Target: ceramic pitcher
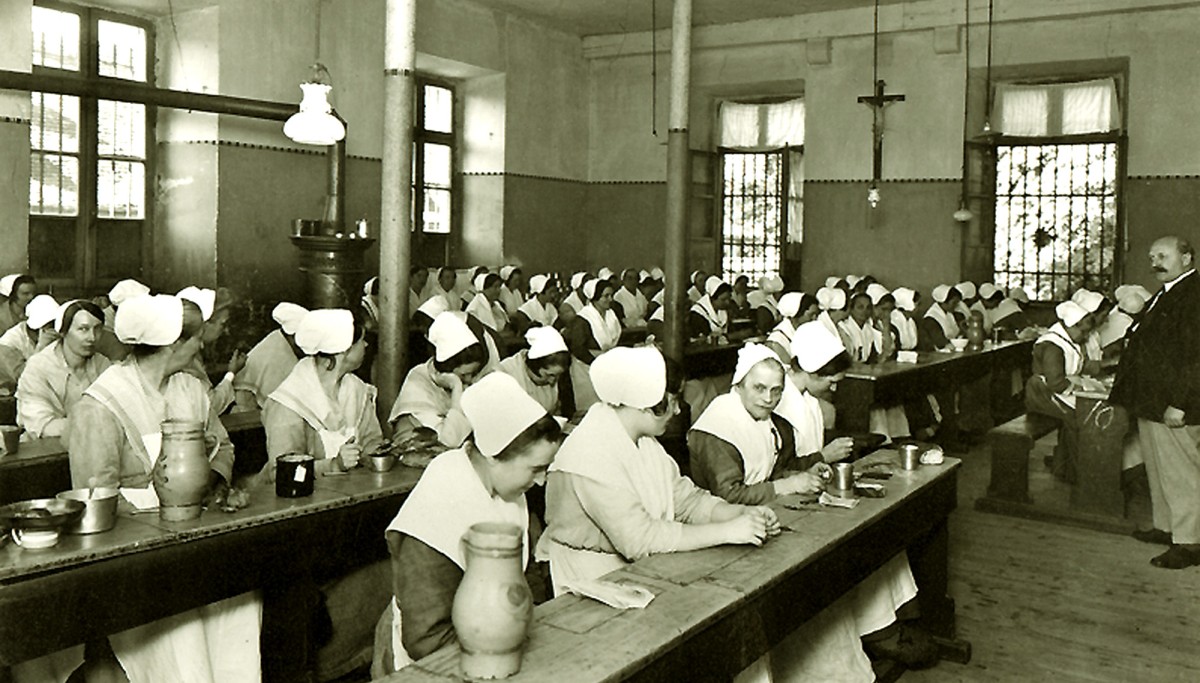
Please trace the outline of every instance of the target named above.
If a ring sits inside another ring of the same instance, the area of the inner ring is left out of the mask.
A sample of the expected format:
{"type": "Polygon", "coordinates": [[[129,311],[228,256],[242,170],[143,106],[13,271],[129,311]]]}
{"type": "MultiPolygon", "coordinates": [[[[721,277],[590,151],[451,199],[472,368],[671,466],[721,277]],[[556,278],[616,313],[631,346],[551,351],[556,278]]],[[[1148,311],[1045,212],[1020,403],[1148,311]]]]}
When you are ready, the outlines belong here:
{"type": "Polygon", "coordinates": [[[481,523],[472,526],[463,539],[467,567],[452,604],[452,620],[461,649],[461,667],[466,676],[477,679],[505,678],[519,672],[523,648],[532,617],[532,597],[523,574],[522,559],[523,534],[520,528],[512,524],[481,523]]]}
{"type": "Polygon", "coordinates": [[[206,492],[210,475],[210,464],[205,451],[203,424],[197,421],[167,420],[161,423],[162,440],[161,451],[152,474],[152,482],[159,499],[160,518],[165,521],[183,521],[198,518],[201,513],[201,503],[206,492]]]}

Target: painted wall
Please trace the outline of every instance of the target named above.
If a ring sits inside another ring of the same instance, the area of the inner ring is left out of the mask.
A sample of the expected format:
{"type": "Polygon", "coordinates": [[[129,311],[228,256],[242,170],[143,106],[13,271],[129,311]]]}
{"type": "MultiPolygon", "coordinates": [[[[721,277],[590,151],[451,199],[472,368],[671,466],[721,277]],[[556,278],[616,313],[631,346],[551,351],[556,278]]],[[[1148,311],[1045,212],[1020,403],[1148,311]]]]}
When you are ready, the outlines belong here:
{"type": "MultiPolygon", "coordinates": [[[[0,273],[23,272],[28,268],[28,218],[30,165],[29,148],[29,135],[30,99],[27,93],[0,90],[0,239],[6,247],[0,251],[0,273]]],[[[0,7],[0,61],[0,69],[29,72],[31,68],[32,42],[30,0],[5,0],[0,7]]]]}

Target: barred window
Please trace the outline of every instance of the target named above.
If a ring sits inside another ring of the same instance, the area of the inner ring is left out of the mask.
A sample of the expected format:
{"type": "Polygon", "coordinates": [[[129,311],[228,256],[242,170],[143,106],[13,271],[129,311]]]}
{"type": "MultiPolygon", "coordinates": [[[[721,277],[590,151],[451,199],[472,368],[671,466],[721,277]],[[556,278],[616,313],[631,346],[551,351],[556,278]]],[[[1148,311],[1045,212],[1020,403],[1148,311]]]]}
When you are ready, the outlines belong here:
{"type": "Polygon", "coordinates": [[[417,91],[417,111],[421,113],[414,134],[414,206],[422,207],[420,213],[414,217],[414,226],[419,226],[422,232],[430,234],[449,234],[451,230],[453,186],[454,138],[454,91],[448,86],[419,80],[417,91]]]}

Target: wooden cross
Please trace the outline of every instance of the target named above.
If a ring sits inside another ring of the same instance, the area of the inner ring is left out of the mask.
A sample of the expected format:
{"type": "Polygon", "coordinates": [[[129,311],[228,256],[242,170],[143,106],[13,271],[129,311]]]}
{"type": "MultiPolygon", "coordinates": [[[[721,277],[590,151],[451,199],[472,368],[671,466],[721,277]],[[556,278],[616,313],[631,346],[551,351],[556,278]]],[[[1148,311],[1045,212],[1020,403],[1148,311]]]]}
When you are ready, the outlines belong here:
{"type": "Polygon", "coordinates": [[[886,83],[882,80],[876,80],[874,95],[860,96],[857,101],[872,108],[873,118],[872,130],[873,138],[873,175],[872,180],[878,182],[881,178],[883,147],[884,119],[884,108],[891,103],[905,101],[905,96],[901,94],[885,95],[886,83]]]}

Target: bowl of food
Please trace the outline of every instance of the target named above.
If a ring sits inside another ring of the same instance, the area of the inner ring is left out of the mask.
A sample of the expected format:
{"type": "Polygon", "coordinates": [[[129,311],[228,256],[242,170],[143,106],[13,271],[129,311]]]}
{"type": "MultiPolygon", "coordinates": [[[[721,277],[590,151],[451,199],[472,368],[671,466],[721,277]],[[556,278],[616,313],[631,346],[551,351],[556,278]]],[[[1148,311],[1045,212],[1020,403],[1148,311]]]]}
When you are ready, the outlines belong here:
{"type": "Polygon", "coordinates": [[[66,525],[62,530],[69,534],[87,534],[98,533],[112,529],[116,522],[118,492],[117,488],[85,488],[66,491],[57,494],[58,500],[70,500],[82,502],[86,508],[79,519],[66,525]]]}
{"type": "Polygon", "coordinates": [[[0,506],[0,525],[8,528],[26,530],[56,530],[81,518],[86,508],[85,503],[75,500],[66,500],[54,498],[21,501],[0,506]]]}
{"type": "Polygon", "coordinates": [[[373,472],[386,472],[393,468],[397,461],[397,456],[389,451],[379,451],[370,454],[363,459],[366,468],[373,472]]]}
{"type": "Polygon", "coordinates": [[[968,344],[968,340],[965,338],[957,338],[949,340],[955,352],[961,352],[965,350],[968,344]]]}

